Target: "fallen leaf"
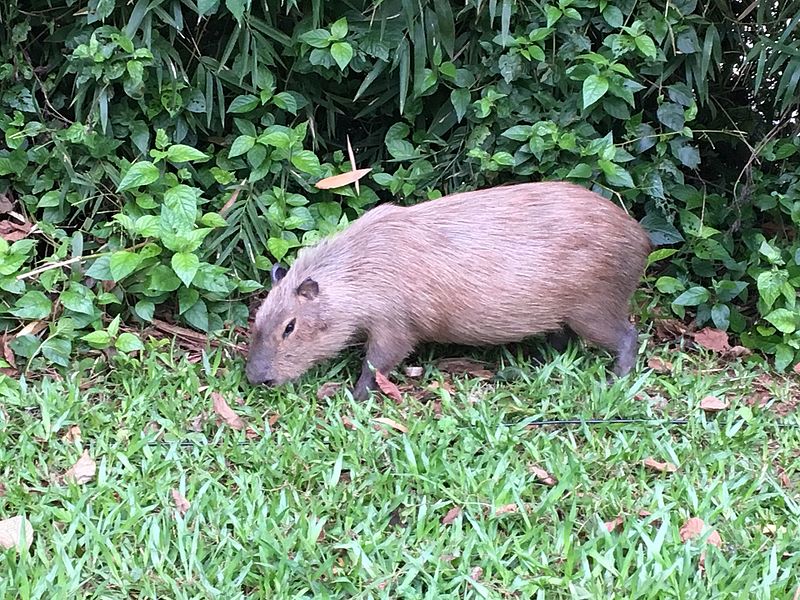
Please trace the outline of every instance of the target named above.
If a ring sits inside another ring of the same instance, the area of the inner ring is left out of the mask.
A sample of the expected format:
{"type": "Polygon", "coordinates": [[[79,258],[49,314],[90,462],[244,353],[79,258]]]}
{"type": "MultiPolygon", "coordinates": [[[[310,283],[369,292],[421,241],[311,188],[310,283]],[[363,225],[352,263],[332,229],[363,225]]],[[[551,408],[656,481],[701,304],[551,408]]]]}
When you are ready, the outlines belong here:
{"type": "Polygon", "coordinates": [[[765,524],[762,528],[762,533],[766,535],[773,536],[777,533],[777,528],[775,524],[769,523],[770,524],[765,524]]]}
{"type": "Polygon", "coordinates": [[[342,387],[343,383],[331,382],[326,382],[319,387],[317,391],[317,399],[321,401],[334,395],[342,387]]]}
{"type": "Polygon", "coordinates": [[[622,525],[624,521],[624,517],[618,516],[611,521],[605,522],[604,524],[608,532],[611,533],[613,532],[622,525]]]}
{"type": "Polygon", "coordinates": [[[62,439],[68,443],[81,441],[81,430],[79,426],[75,425],[67,430],[62,439]]]}
{"type": "Polygon", "coordinates": [[[34,226],[30,223],[26,222],[21,224],[9,219],[9,220],[0,221],[0,236],[6,241],[10,243],[18,241],[27,237],[34,226]]]}
{"type": "Polygon", "coordinates": [[[651,457],[647,457],[643,462],[644,466],[654,471],[669,473],[677,472],[677,466],[670,462],[661,462],[651,457]]]}
{"type": "Polygon", "coordinates": [[[800,362],[798,362],[798,363],[794,365],[793,370],[795,374],[800,374],[800,362]]]}
{"type": "Polygon", "coordinates": [[[424,371],[423,367],[419,366],[410,366],[406,367],[404,371],[406,376],[410,378],[417,378],[423,375],[424,371]]]}
{"type": "Polygon", "coordinates": [[[29,520],[21,516],[15,516],[7,519],[0,520],[0,548],[5,550],[15,548],[20,551],[29,549],[33,540],[33,528],[29,520]],[[24,537],[24,548],[23,545],[23,535],[24,537]]]}
{"type": "Polygon", "coordinates": [[[7,195],[8,194],[2,193],[4,194],[0,194],[0,214],[5,214],[12,211],[14,207],[14,203],[12,201],[7,195]]]}
{"type": "MultiPolygon", "coordinates": [[[[694,539],[701,536],[706,527],[704,521],[697,517],[693,517],[688,519],[680,529],[679,533],[681,541],[685,543],[689,540],[694,539]]],[[[707,542],[719,548],[722,546],[722,540],[718,533],[712,529],[707,539],[707,542]]]]}
{"type": "Polygon", "coordinates": [[[344,428],[350,430],[355,430],[356,428],[355,424],[347,417],[347,416],[343,415],[341,417],[341,421],[344,428]]]}
{"type": "Polygon", "coordinates": [[[87,483],[93,479],[96,472],[96,463],[90,456],[87,448],[78,460],[63,476],[65,480],[71,480],[78,484],[83,484],[87,483]]]}
{"type": "Polygon", "coordinates": [[[370,168],[363,169],[359,169],[336,175],[322,179],[315,183],[315,188],[324,190],[338,188],[354,183],[359,180],[372,170],[370,168]]]}
{"type": "Polygon", "coordinates": [[[481,578],[483,574],[483,570],[481,567],[477,566],[471,570],[470,577],[472,579],[475,581],[479,581],[481,578]]]}
{"type": "Polygon", "coordinates": [[[675,319],[659,319],[655,321],[655,337],[660,341],[669,341],[681,338],[685,334],[687,333],[688,329],[682,321],[675,319]]]}
{"type": "Polygon", "coordinates": [[[388,379],[384,374],[377,370],[375,372],[376,382],[382,392],[387,396],[400,405],[403,401],[402,396],[397,386],[388,379]]]}
{"type": "Polygon", "coordinates": [[[450,358],[437,361],[437,368],[442,371],[454,374],[468,374],[481,379],[492,379],[495,373],[486,368],[490,364],[466,358],[450,358]]]}
{"type": "Polygon", "coordinates": [[[171,493],[172,493],[173,500],[178,511],[182,516],[186,513],[190,507],[190,502],[176,489],[172,489],[171,493]]]}
{"type": "Polygon", "coordinates": [[[189,424],[189,429],[196,432],[202,432],[204,424],[206,420],[206,415],[203,411],[201,413],[192,418],[189,424]]]}
{"type": "Polygon", "coordinates": [[[373,419],[374,422],[383,424],[395,429],[403,433],[407,433],[408,431],[407,427],[391,419],[384,417],[378,417],[373,419]]]}
{"type": "Polygon", "coordinates": [[[461,507],[455,506],[450,509],[442,519],[441,522],[444,525],[448,525],[453,523],[457,517],[461,515],[462,511],[461,507]]]}
{"type": "Polygon", "coordinates": [[[699,345],[711,351],[724,354],[730,350],[727,332],[707,327],[699,331],[694,334],[694,341],[699,345]]]}
{"type": "Polygon", "coordinates": [[[2,497],[6,495],[6,487],[4,483],[0,482],[0,497],[2,497]]]}
{"type": "Polygon", "coordinates": [[[15,360],[15,356],[10,346],[7,333],[4,333],[0,338],[0,348],[2,351],[2,356],[11,368],[16,368],[15,360]]]}
{"type": "Polygon", "coordinates": [[[246,180],[242,180],[242,182],[235,188],[230,197],[223,206],[218,213],[222,216],[232,207],[239,195],[243,185],[245,184],[246,180]]]}
{"type": "Polygon", "coordinates": [[[715,396],[710,395],[705,397],[701,400],[699,405],[701,409],[710,412],[718,412],[727,409],[729,405],[726,401],[722,400],[715,396]]]}
{"type": "Polygon", "coordinates": [[[531,473],[542,483],[549,486],[554,486],[557,482],[553,476],[543,469],[534,464],[530,464],[528,468],[531,473]]]}
{"type": "Polygon", "coordinates": [[[672,372],[673,368],[673,364],[658,357],[650,357],[647,362],[649,368],[653,369],[656,373],[668,373],[672,372]]]}
{"type": "Polygon", "coordinates": [[[494,515],[497,516],[510,513],[517,513],[519,510],[519,506],[515,503],[508,504],[502,505],[495,509],[494,515]]]}
{"type": "Polygon", "coordinates": [[[228,425],[233,428],[239,430],[243,429],[245,426],[243,419],[234,412],[219,392],[212,392],[213,408],[214,412],[228,425]]]}
{"type": "Polygon", "coordinates": [[[447,553],[440,555],[439,560],[443,562],[452,562],[456,557],[456,555],[452,553],[447,553]]]}
{"type": "Polygon", "coordinates": [[[268,420],[268,424],[270,428],[273,428],[280,418],[281,415],[278,413],[274,413],[276,414],[271,415],[268,420]]]}

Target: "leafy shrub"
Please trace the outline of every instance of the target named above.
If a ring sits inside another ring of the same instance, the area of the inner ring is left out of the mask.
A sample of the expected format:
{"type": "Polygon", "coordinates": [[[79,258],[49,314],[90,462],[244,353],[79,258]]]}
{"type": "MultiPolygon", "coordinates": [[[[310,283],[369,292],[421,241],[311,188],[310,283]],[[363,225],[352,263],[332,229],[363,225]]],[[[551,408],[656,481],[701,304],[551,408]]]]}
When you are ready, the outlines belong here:
{"type": "Polygon", "coordinates": [[[211,0],[169,4],[91,0],[83,13],[67,2],[13,1],[2,6],[1,125],[7,148],[0,152],[0,188],[6,199],[0,283],[5,328],[30,325],[13,347],[19,355],[67,365],[75,344],[134,351],[139,346],[118,329],[124,320],[147,322],[160,315],[211,333],[246,321],[245,295],[260,289],[264,271],[275,261],[291,261],[297,249],[345,225],[383,198],[409,204],[454,191],[514,181],[565,179],[586,185],[624,204],[647,227],[656,246],[651,269],[653,290],[675,314],[739,333],[746,344],[774,354],[779,368],[798,361],[797,240],[799,157],[792,116],[797,107],[797,56],[788,40],[797,25],[798,1],[751,9],[719,3],[703,8],[694,0],[647,3],[625,0],[493,1],[351,2],[211,0]],[[350,136],[360,164],[374,169],[359,187],[322,191],[312,186],[317,179],[349,169],[342,147],[350,136]]]}

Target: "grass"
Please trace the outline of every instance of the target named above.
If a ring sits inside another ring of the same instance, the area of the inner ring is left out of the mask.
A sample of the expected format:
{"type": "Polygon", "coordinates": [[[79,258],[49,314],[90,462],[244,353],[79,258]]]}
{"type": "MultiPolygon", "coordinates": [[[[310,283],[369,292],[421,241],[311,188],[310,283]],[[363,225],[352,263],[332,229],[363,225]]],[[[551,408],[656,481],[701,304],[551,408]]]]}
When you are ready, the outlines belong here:
{"type": "MultiPolygon", "coordinates": [[[[769,407],[748,406],[758,368],[735,362],[722,368],[707,356],[671,353],[673,372],[661,375],[644,370],[607,388],[603,359],[575,348],[535,366],[502,349],[491,355],[517,377],[498,385],[455,375],[450,386],[426,360],[425,382],[441,381],[434,398],[423,404],[410,395],[402,406],[379,395],[360,405],[343,392],[319,401],[315,390],[330,376],[323,369],[298,385],[274,390],[249,388],[240,365],[215,352],[194,366],[163,346],[153,348],[142,360],[120,358],[104,376],[27,384],[6,378],[0,382],[0,518],[27,515],[36,533],[29,553],[7,550],[0,560],[0,597],[5,598],[598,598],[793,598],[800,574],[800,511],[797,494],[799,433],[797,413],[778,418],[769,407]],[[211,412],[211,391],[219,391],[259,434],[254,438],[216,422],[211,412]],[[688,517],[699,517],[721,535],[722,547],[680,540],[679,530],[688,517]],[[532,419],[642,417],[653,422],[526,428],[532,419]],[[97,475],[87,484],[64,483],[60,477],[86,450],[97,462],[97,475]],[[697,407],[709,393],[729,400],[731,408],[711,416],[697,407]],[[641,465],[649,456],[678,465],[676,473],[658,473],[641,465]],[[387,417],[409,428],[407,433],[374,424],[374,417],[387,417]],[[173,489],[191,502],[185,515],[176,511],[173,489]],[[530,471],[535,464],[557,480],[548,486],[530,471]],[[81,428],[80,441],[64,437],[74,424],[81,428]],[[450,524],[441,521],[455,506],[462,510],[450,524]],[[625,520],[611,533],[604,524],[620,516],[625,520]],[[669,425],[666,418],[687,418],[686,425],[669,425]]],[[[793,385],[776,378],[768,395],[778,403],[795,393],[793,385]]],[[[357,362],[342,362],[334,379],[343,381],[357,362]]]]}

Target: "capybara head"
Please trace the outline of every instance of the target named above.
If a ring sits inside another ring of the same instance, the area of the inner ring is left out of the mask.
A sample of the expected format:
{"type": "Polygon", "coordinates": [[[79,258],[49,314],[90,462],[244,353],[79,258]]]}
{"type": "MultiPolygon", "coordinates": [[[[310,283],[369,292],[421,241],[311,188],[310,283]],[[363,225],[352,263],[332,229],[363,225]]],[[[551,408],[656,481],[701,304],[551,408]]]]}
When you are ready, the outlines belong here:
{"type": "Polygon", "coordinates": [[[326,295],[321,291],[318,282],[311,277],[303,277],[299,282],[297,275],[276,264],[271,271],[272,289],[258,310],[251,334],[246,371],[246,375],[251,384],[267,383],[273,385],[280,385],[298,377],[314,364],[327,356],[319,353],[324,345],[318,343],[321,334],[328,328],[322,316],[325,312],[326,295]]]}

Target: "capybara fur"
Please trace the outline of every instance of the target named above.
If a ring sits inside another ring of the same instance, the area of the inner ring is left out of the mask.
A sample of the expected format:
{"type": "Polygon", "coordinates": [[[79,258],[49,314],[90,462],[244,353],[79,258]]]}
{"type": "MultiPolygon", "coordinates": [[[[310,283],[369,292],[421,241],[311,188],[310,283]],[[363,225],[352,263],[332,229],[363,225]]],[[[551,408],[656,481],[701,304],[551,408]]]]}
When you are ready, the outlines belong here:
{"type": "Polygon", "coordinates": [[[251,336],[246,373],[249,382],[280,385],[298,377],[315,364],[360,341],[365,341],[365,360],[353,395],[363,399],[375,385],[374,369],[386,373],[399,364],[421,341],[474,345],[494,345],[518,341],[533,335],[568,330],[616,355],[614,371],[619,377],[631,371],[636,359],[637,334],[629,319],[630,300],[643,272],[650,247],[648,236],[637,222],[608,199],[575,184],[542,181],[456,194],[408,207],[384,204],[367,212],[342,231],[302,250],[288,271],[276,265],[272,271],[272,289],[257,312],[251,336]]]}

